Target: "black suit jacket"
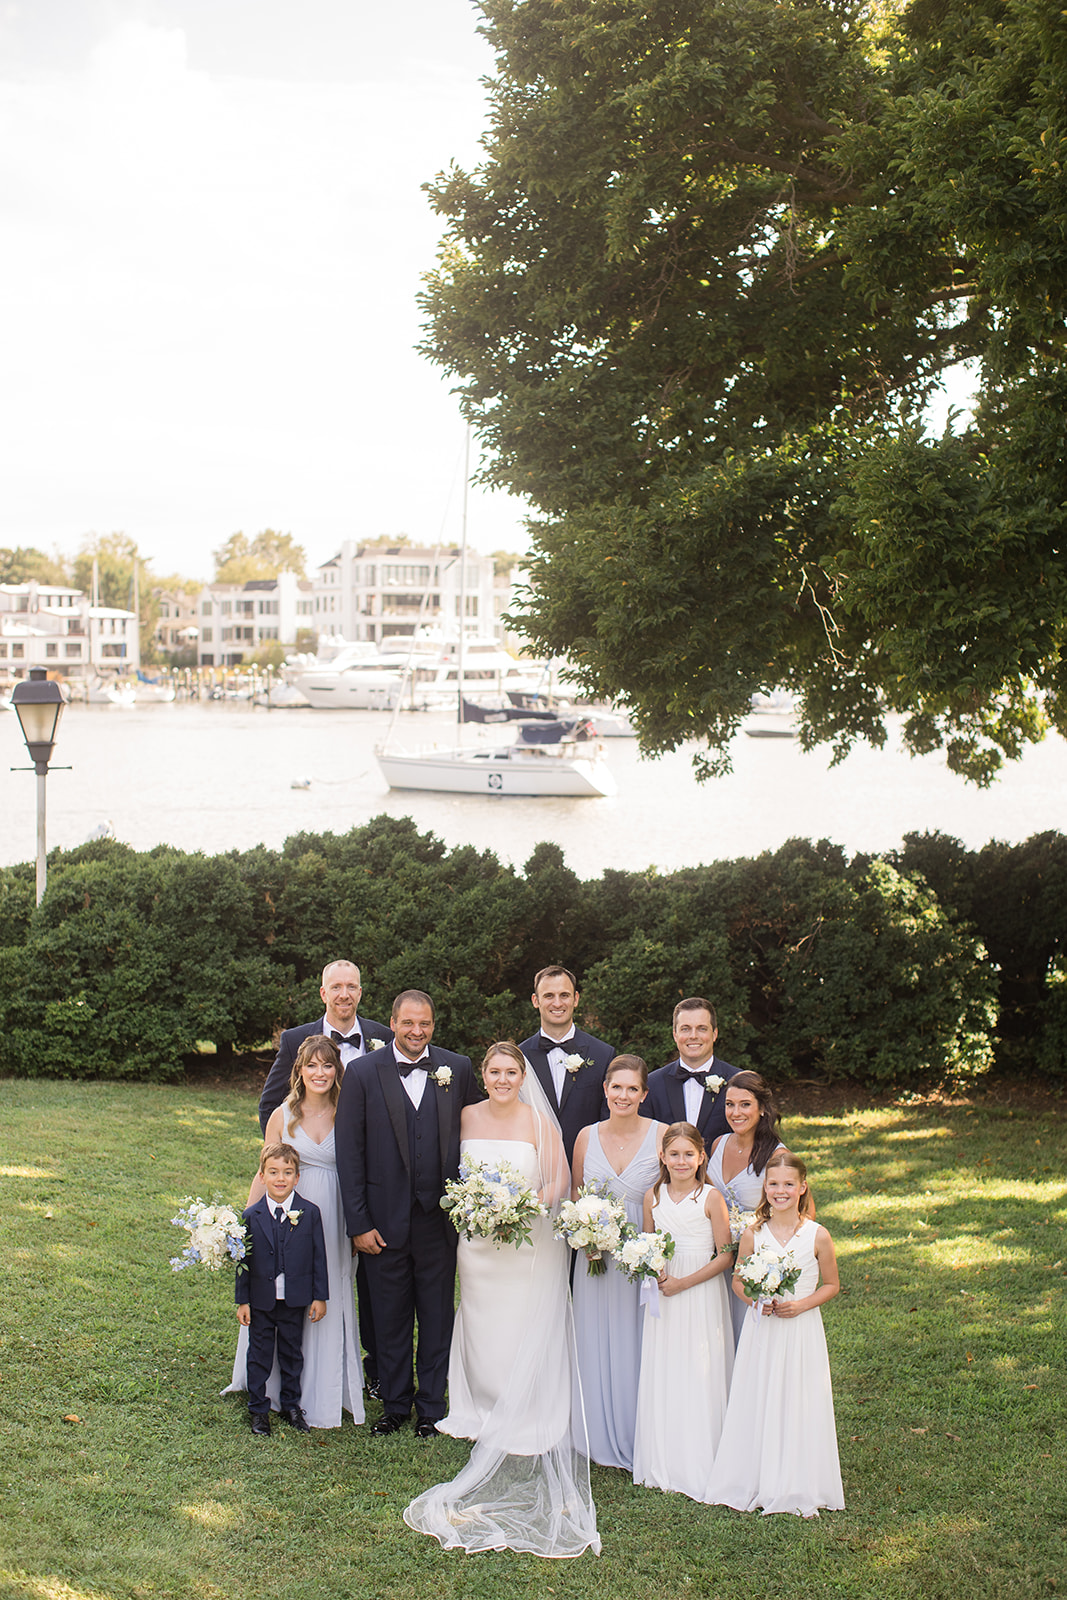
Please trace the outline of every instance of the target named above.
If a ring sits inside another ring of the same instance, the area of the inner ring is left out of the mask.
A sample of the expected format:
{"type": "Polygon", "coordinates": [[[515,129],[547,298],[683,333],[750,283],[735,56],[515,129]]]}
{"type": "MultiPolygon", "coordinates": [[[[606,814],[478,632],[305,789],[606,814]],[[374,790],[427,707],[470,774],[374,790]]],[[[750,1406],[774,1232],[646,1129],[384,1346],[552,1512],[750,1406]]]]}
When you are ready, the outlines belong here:
{"type": "MultiPolygon", "coordinates": [[[[385,1048],[358,1059],[345,1072],[338,1101],[335,1125],[335,1145],[339,1180],[349,1236],[355,1237],[376,1228],[392,1251],[408,1247],[413,1196],[404,1091],[392,1049],[385,1048]]],[[[429,1045],[429,1078],[424,1093],[436,1095],[442,1182],[458,1177],[461,1110],[480,1098],[469,1057],[429,1045]],[[452,1074],[447,1086],[434,1081],[432,1074],[445,1066],[452,1074]]]]}
{"type": "MultiPolygon", "coordinates": [[[[293,1064],[300,1045],[304,1039],[320,1032],[322,1019],[318,1018],[315,1022],[286,1030],[281,1034],[278,1051],[263,1088],[259,1102],[259,1116],[261,1131],[265,1132],[270,1115],[285,1099],[289,1092],[293,1064]]],[[[378,1038],[387,1042],[393,1039],[392,1029],[358,1016],[349,1032],[359,1031],[365,1038],[378,1038]]]]}
{"type": "MultiPolygon", "coordinates": [[[[649,1074],[649,1093],[639,1109],[642,1115],[669,1124],[688,1120],[685,1108],[684,1084],[678,1075],[681,1064],[678,1059],[649,1074]]],[[[715,1074],[725,1079],[723,1088],[716,1094],[704,1091],[696,1125],[709,1152],[716,1137],[730,1131],[725,1115],[725,1084],[740,1071],[718,1057],[714,1057],[707,1067],[707,1075],[715,1074]]]]}
{"type": "Polygon", "coordinates": [[[275,1278],[281,1269],[285,1274],[285,1305],[293,1308],[306,1307],[316,1300],[329,1300],[329,1278],[321,1214],[318,1207],[294,1191],[291,1198],[292,1209],[301,1213],[295,1223],[282,1223],[286,1230],[283,1264],[275,1261],[274,1226],[269,1200],[265,1195],[242,1213],[251,1237],[249,1269],[237,1273],[235,1289],[236,1304],[248,1304],[260,1310],[270,1310],[276,1305],[275,1278]]]}
{"type": "Polygon", "coordinates": [[[520,1047],[536,1074],[552,1107],[557,1110],[567,1159],[571,1163],[576,1138],[582,1128],[602,1120],[605,1107],[603,1086],[606,1068],[617,1052],[611,1045],[576,1028],[575,1035],[561,1046],[566,1052],[581,1055],[586,1063],[575,1073],[566,1072],[558,1107],[547,1053],[538,1046],[539,1033],[523,1042],[520,1047]]]}

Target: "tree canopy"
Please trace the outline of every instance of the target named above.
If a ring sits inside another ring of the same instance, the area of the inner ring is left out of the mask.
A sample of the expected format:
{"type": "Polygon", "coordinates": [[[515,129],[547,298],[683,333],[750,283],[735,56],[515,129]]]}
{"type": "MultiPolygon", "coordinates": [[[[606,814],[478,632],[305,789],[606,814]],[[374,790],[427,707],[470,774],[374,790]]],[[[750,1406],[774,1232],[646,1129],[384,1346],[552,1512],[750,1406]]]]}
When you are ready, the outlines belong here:
{"type": "Polygon", "coordinates": [[[950,765],[982,783],[1051,722],[1067,731],[1064,424],[1067,419],[1067,14],[1038,0],[920,0],[889,8],[832,0],[481,0],[485,33],[498,53],[484,163],[471,174],[452,167],[429,190],[448,230],[424,296],[427,353],[457,378],[463,408],[488,448],[487,481],[528,497],[539,512],[523,625],[540,647],[569,653],[587,690],[628,699],[646,750],[703,738],[715,771],[755,692],[785,685],[799,695],[805,744],[884,740],[886,713],[903,712],[905,739],[916,752],[946,745],[950,765]],[[965,362],[974,377],[974,415],[935,438],[924,427],[924,409],[946,373],[965,362]]]}
{"type": "Polygon", "coordinates": [[[250,539],[242,532],[236,532],[218,549],[213,552],[215,567],[215,581],[237,583],[275,578],[285,571],[294,572],[300,579],[305,576],[306,554],[303,546],[296,544],[292,536],[267,528],[250,539]]]}

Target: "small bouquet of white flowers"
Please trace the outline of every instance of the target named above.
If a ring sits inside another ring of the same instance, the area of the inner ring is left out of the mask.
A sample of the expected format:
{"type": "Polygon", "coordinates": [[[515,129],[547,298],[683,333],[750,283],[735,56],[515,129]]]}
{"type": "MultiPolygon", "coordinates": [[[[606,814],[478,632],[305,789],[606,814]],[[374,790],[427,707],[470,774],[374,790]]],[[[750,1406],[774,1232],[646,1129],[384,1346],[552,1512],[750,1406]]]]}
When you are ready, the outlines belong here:
{"type": "Polygon", "coordinates": [[[246,1227],[233,1207],[219,1202],[209,1205],[200,1199],[186,1196],[181,1202],[178,1214],[171,1219],[172,1224],[188,1231],[190,1238],[179,1257],[171,1258],[170,1266],[176,1272],[193,1265],[202,1265],[215,1272],[225,1266],[236,1265],[237,1271],[247,1270],[250,1241],[246,1227]]]}
{"type": "Polygon", "coordinates": [[[639,1232],[627,1239],[613,1253],[613,1258],[621,1271],[632,1281],[636,1282],[644,1278],[658,1279],[675,1252],[675,1242],[669,1233],[649,1232],[639,1232]]]}
{"type": "Polygon", "coordinates": [[[587,1270],[591,1276],[606,1272],[604,1253],[614,1255],[618,1247],[635,1232],[627,1219],[624,1207],[611,1193],[605,1183],[584,1185],[579,1189],[577,1199],[562,1204],[555,1226],[555,1235],[575,1250],[584,1250],[588,1255],[587,1270]]]}
{"type": "Polygon", "coordinates": [[[731,1198],[729,1204],[729,1222],[732,1245],[736,1248],[745,1230],[753,1225],[755,1221],[755,1212],[741,1208],[735,1198],[731,1198]]]}
{"type": "Polygon", "coordinates": [[[801,1274],[801,1268],[790,1251],[780,1254],[764,1246],[759,1248],[737,1266],[736,1270],[746,1294],[752,1300],[758,1302],[767,1301],[779,1294],[787,1293],[793,1289],[801,1274]]]}
{"type": "Polygon", "coordinates": [[[530,1238],[532,1221],[546,1214],[534,1191],[520,1173],[504,1160],[492,1165],[473,1161],[465,1155],[460,1159],[459,1180],[448,1180],[440,1203],[458,1232],[467,1236],[490,1238],[499,1243],[519,1246],[530,1238]]]}

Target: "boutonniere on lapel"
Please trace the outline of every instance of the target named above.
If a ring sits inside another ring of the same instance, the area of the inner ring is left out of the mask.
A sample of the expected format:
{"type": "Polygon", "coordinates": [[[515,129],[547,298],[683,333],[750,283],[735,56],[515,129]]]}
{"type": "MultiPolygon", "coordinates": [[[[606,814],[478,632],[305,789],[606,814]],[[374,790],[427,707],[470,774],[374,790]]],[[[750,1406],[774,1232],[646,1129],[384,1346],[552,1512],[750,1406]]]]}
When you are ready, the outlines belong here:
{"type": "Polygon", "coordinates": [[[593,1064],[589,1058],[585,1058],[578,1053],[565,1055],[563,1064],[567,1072],[573,1075],[578,1073],[583,1066],[593,1064]]]}
{"type": "Polygon", "coordinates": [[[447,1065],[441,1065],[431,1073],[432,1080],[445,1091],[449,1088],[452,1080],[452,1069],[447,1065]]]}
{"type": "Polygon", "coordinates": [[[705,1090],[713,1094],[718,1094],[723,1087],[725,1081],[720,1075],[714,1074],[710,1074],[705,1077],[705,1090]]]}
{"type": "Polygon", "coordinates": [[[366,1040],[371,1050],[377,1050],[383,1048],[389,1041],[377,1037],[366,1040]]]}
{"type": "Polygon", "coordinates": [[[291,1228],[295,1228],[302,1214],[301,1210],[290,1210],[287,1215],[291,1228]]]}

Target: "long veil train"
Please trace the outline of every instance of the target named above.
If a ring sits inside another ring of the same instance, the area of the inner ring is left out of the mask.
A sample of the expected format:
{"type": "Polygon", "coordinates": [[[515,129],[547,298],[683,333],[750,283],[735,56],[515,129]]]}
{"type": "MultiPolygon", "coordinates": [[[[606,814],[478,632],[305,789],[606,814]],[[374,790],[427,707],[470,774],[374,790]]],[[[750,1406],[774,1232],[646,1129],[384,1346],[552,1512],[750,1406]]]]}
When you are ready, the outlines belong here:
{"type": "MultiPolygon", "coordinates": [[[[472,1553],[506,1548],[552,1558],[576,1557],[588,1548],[601,1553],[591,1489],[584,1413],[577,1401],[568,1419],[548,1430],[557,1437],[541,1438],[537,1454],[514,1454],[516,1446],[531,1437],[530,1419],[559,1414],[542,1381],[551,1366],[553,1390],[559,1374],[559,1348],[549,1341],[564,1340],[566,1366],[575,1369],[575,1342],[568,1281],[569,1249],[553,1237],[551,1217],[536,1224],[529,1310],[505,1387],[482,1427],[467,1464],[454,1479],[423,1492],[403,1511],[409,1527],[437,1538],[444,1548],[460,1548],[472,1553]]],[[[542,1193],[558,1204],[569,1194],[570,1176],[556,1119],[534,1072],[528,1068],[519,1097],[534,1109],[542,1193]]]]}

